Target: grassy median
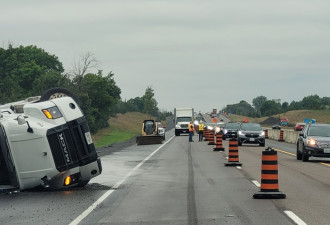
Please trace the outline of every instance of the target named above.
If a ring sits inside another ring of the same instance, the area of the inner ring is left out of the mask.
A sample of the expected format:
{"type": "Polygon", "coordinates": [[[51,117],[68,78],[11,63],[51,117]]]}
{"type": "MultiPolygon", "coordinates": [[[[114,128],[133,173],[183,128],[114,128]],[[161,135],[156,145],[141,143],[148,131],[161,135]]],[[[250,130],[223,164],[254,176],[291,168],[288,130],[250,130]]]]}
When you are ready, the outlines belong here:
{"type": "Polygon", "coordinates": [[[137,135],[141,135],[142,122],[146,119],[150,119],[150,116],[148,115],[136,112],[130,112],[125,114],[119,114],[115,117],[111,118],[108,122],[111,126],[109,128],[101,129],[97,133],[93,135],[93,140],[96,147],[97,148],[108,146],[114,143],[118,143],[127,141],[137,135]]]}

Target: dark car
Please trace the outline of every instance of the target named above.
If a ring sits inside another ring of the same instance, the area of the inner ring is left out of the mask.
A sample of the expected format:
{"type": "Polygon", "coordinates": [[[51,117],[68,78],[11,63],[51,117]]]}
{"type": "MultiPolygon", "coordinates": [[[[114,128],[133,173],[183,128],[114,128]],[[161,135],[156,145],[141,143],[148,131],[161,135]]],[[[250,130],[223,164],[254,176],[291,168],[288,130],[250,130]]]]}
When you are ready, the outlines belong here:
{"type": "Polygon", "coordinates": [[[240,123],[230,122],[229,122],[225,124],[223,128],[223,140],[226,140],[226,138],[237,138],[237,133],[240,127],[240,123]]]}
{"type": "Polygon", "coordinates": [[[281,130],[281,126],[278,124],[274,124],[272,127],[272,129],[277,129],[281,130]]]}
{"type": "Polygon", "coordinates": [[[309,160],[309,157],[313,156],[316,157],[329,157],[330,159],[330,124],[307,124],[303,130],[299,135],[299,137],[297,141],[297,150],[296,154],[297,160],[301,160],[305,162],[309,160]]]}
{"type": "Polygon", "coordinates": [[[306,124],[307,123],[297,123],[294,128],[295,131],[302,131],[306,124]]]}
{"type": "Polygon", "coordinates": [[[239,146],[242,146],[243,143],[252,143],[259,144],[259,146],[265,146],[265,133],[262,128],[260,124],[256,123],[242,123],[238,132],[238,142],[239,146]]]}

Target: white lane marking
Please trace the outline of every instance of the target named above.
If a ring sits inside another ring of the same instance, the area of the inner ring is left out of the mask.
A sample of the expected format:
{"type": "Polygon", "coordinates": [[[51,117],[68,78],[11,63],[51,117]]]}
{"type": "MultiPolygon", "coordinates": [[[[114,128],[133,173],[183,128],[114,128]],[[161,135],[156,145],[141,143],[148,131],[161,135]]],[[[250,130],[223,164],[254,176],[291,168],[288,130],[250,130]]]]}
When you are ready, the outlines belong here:
{"type": "Polygon", "coordinates": [[[291,211],[284,211],[285,214],[298,225],[308,225],[296,215],[291,211]]]}
{"type": "Polygon", "coordinates": [[[68,225],[76,225],[78,224],[85,218],[100,204],[115,191],[113,189],[117,189],[122,183],[124,183],[127,178],[128,178],[148,160],[164,146],[176,136],[172,136],[172,137],[158,148],[147,157],[130,171],[124,178],[115,184],[112,188],[112,190],[110,190],[106,192],[88,208],[74,220],[68,225]]]}
{"type": "Polygon", "coordinates": [[[261,186],[259,182],[255,180],[251,180],[251,181],[255,186],[260,187],[261,186]]]}
{"type": "Polygon", "coordinates": [[[236,166],[237,169],[242,169],[242,167],[240,166],[236,166]]]}

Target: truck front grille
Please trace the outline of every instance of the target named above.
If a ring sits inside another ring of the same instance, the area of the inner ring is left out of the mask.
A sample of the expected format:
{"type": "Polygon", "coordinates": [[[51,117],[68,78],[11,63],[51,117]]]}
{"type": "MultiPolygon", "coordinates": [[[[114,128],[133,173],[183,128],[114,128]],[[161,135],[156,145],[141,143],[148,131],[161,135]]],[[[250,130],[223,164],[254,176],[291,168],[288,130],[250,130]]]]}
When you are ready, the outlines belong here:
{"type": "Polygon", "coordinates": [[[89,130],[85,117],[82,117],[75,120],[66,123],[66,124],[47,130],[47,136],[57,170],[61,172],[78,166],[82,166],[88,164],[97,160],[97,154],[95,149],[94,144],[88,144],[85,135],[89,130]]]}

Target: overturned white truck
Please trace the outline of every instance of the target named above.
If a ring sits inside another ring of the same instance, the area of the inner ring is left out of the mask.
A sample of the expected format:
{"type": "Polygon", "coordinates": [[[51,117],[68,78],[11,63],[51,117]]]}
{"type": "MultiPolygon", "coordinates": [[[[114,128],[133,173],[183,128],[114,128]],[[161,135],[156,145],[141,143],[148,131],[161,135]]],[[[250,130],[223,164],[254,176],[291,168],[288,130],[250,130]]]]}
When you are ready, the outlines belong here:
{"type": "Polygon", "coordinates": [[[4,105],[0,105],[0,192],[12,190],[22,190],[42,186],[46,188],[59,189],[86,185],[91,178],[99,175],[102,171],[101,162],[95,149],[87,122],[72,93],[66,89],[58,88],[54,88],[47,91],[41,96],[31,97],[19,102],[8,103],[4,105]]]}

